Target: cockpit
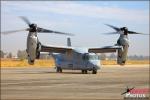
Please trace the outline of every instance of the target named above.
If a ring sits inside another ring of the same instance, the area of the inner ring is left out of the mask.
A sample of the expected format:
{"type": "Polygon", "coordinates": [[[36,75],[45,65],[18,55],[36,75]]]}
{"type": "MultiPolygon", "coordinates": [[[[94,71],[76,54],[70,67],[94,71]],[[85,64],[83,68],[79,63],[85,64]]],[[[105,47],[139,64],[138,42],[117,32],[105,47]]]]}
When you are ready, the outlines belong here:
{"type": "Polygon", "coordinates": [[[82,59],[85,60],[100,60],[100,57],[98,55],[94,54],[85,53],[87,54],[83,54],[82,59]]]}

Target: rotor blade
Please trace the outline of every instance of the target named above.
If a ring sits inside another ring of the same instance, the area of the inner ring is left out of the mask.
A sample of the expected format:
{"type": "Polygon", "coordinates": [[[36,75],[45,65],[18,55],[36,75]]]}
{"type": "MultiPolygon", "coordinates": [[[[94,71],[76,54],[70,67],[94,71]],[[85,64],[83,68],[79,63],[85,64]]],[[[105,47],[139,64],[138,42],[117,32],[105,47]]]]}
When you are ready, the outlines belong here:
{"type": "Polygon", "coordinates": [[[118,32],[110,32],[108,33],[104,33],[102,34],[110,35],[117,34],[121,34],[118,32]]]}
{"type": "Polygon", "coordinates": [[[21,30],[17,30],[9,31],[2,32],[0,33],[6,35],[9,34],[19,32],[23,31],[27,31],[29,29],[19,29],[21,30]]]}
{"type": "Polygon", "coordinates": [[[37,32],[46,33],[52,33],[64,35],[68,35],[73,36],[73,34],[69,33],[67,33],[55,31],[42,28],[39,28],[38,26],[37,32]]]}
{"type": "Polygon", "coordinates": [[[139,33],[132,31],[128,31],[128,34],[139,34],[144,35],[148,35],[150,34],[139,33]]]}
{"type": "Polygon", "coordinates": [[[117,31],[120,31],[120,28],[107,24],[104,24],[112,28],[117,31]]]}
{"type": "Polygon", "coordinates": [[[27,24],[28,24],[28,26],[31,24],[29,20],[25,17],[24,16],[20,16],[21,19],[27,24]]]}

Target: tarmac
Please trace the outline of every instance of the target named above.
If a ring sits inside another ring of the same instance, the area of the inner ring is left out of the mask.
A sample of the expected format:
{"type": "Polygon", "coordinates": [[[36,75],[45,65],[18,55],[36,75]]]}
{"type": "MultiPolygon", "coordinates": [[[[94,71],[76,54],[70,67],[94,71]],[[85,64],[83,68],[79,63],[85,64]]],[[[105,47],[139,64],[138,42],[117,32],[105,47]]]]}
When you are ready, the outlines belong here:
{"type": "Polygon", "coordinates": [[[88,74],[82,74],[81,71],[67,70],[63,70],[63,73],[56,73],[55,69],[53,68],[43,67],[23,67],[9,68],[11,67],[5,68],[1,68],[1,100],[15,99],[22,100],[20,99],[25,99],[32,100],[30,99],[41,100],[47,99],[52,100],[76,100],[83,99],[81,100],[86,100],[113,99],[123,99],[125,95],[121,95],[121,93],[125,92],[127,87],[132,88],[132,87],[139,88],[149,88],[149,65],[127,65],[123,66],[115,65],[110,65],[104,66],[104,64],[100,70],[99,70],[97,74],[93,74],[89,71],[88,74]]]}

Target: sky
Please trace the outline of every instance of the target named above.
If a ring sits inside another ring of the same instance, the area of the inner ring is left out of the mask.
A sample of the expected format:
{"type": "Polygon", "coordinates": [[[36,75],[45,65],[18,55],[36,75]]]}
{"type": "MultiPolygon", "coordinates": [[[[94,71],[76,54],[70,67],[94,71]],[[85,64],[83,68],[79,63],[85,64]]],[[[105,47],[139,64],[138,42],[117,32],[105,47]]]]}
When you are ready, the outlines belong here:
{"type": "MultiPolygon", "coordinates": [[[[52,30],[64,32],[71,33],[75,34],[75,36],[71,37],[72,42],[72,46],[79,47],[100,47],[114,45],[119,37],[119,35],[107,35],[103,33],[113,32],[114,30],[105,25],[105,23],[120,27],[126,26],[129,30],[144,33],[149,34],[149,1],[1,1],[1,32],[6,31],[13,30],[24,29],[28,27],[18,16],[24,16],[28,18],[32,23],[36,23],[38,26],[52,30]]],[[[26,50],[26,41],[28,32],[24,31],[16,33],[7,35],[1,35],[1,49],[6,52],[12,52],[16,56],[17,50],[26,50]]],[[[129,55],[140,55],[149,56],[149,35],[129,35],[130,44],[129,49],[129,55]]],[[[45,45],[49,45],[64,46],[66,45],[66,38],[70,36],[68,36],[51,34],[47,33],[38,33],[38,37],[41,43],[45,45]]]]}

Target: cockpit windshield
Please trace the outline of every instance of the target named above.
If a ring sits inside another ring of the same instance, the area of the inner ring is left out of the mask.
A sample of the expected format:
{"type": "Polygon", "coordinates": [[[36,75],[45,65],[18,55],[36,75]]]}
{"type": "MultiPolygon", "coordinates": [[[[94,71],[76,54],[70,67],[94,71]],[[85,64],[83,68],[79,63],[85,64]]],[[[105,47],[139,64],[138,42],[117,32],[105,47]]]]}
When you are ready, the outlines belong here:
{"type": "Polygon", "coordinates": [[[89,55],[89,59],[92,60],[99,60],[101,58],[97,55],[89,55]]]}

